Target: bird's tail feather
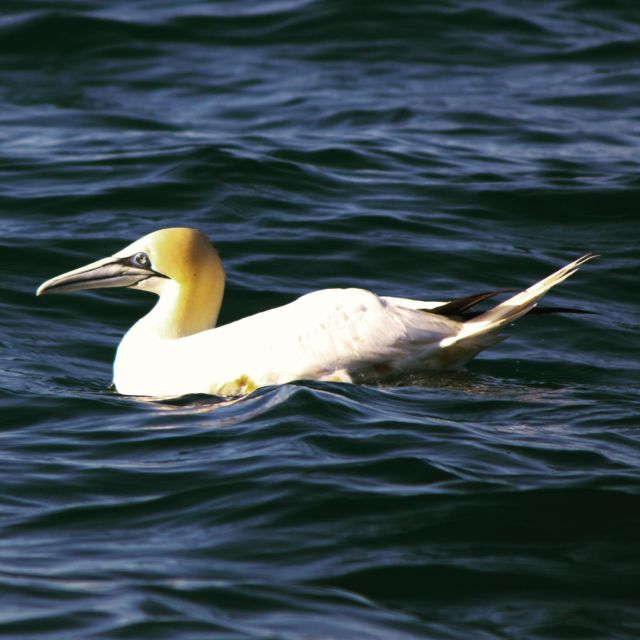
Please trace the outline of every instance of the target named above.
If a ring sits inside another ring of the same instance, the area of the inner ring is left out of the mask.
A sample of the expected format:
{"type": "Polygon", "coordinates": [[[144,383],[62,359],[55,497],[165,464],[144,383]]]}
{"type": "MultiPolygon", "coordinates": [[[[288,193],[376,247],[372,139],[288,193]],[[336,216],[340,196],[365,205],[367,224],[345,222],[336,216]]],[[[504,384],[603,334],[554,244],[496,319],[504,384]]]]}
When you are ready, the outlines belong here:
{"type": "Polygon", "coordinates": [[[461,331],[456,335],[443,339],[440,344],[441,348],[462,347],[466,342],[471,357],[483,348],[482,344],[486,338],[481,340],[481,336],[488,337],[488,334],[495,334],[505,325],[510,323],[528,313],[535,305],[538,300],[547,293],[550,289],[575,273],[581,265],[597,256],[593,253],[589,253],[574,261],[528,288],[520,292],[489,310],[464,323],[461,331]],[[475,348],[476,342],[479,348],[475,348]]]}

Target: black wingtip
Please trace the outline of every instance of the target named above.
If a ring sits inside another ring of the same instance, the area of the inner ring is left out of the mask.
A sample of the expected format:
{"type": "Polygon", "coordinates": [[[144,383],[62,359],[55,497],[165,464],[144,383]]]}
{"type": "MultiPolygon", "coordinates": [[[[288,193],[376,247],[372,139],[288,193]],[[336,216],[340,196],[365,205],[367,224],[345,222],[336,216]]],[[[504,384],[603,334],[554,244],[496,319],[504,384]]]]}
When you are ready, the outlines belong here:
{"type": "Polygon", "coordinates": [[[483,301],[502,293],[517,291],[515,289],[509,288],[480,293],[456,299],[432,309],[424,309],[423,311],[430,313],[447,317],[463,317],[470,308],[483,301]]]}
{"type": "Polygon", "coordinates": [[[555,313],[583,314],[597,315],[597,312],[581,309],[568,307],[546,306],[536,306],[526,315],[539,315],[555,313]]]}

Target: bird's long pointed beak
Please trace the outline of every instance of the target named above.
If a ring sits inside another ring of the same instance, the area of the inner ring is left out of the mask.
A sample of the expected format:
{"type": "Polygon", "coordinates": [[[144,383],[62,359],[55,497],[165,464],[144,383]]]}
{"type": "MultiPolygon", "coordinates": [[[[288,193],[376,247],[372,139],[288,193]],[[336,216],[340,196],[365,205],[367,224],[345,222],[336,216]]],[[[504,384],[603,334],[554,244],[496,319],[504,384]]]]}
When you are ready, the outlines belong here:
{"type": "Polygon", "coordinates": [[[40,296],[46,293],[59,293],[101,288],[118,287],[131,287],[146,279],[159,274],[151,269],[137,266],[130,263],[129,259],[111,256],[55,277],[41,284],[35,295],[40,296]]]}

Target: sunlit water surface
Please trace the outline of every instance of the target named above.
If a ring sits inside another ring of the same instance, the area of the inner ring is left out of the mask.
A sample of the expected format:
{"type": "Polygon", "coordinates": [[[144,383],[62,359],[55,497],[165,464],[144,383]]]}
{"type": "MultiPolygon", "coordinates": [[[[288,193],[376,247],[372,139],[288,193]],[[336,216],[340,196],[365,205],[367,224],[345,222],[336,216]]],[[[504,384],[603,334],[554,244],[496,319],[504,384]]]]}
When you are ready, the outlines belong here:
{"type": "Polygon", "coordinates": [[[640,181],[639,16],[635,1],[547,0],[538,3],[302,0],[223,2],[25,0],[3,2],[0,20],[0,194],[3,297],[0,319],[1,427],[0,632],[6,638],[355,639],[639,638],[640,455],[638,302],[640,181]],[[280,304],[315,288],[360,285],[388,295],[440,299],[498,288],[525,286],[589,250],[603,255],[549,295],[549,302],[588,309],[596,314],[523,319],[508,330],[511,339],[478,357],[463,373],[431,373],[401,386],[384,388],[302,382],[261,390],[237,402],[197,396],[162,403],[122,397],[109,389],[114,349],[125,330],[153,301],[132,291],[108,291],[35,299],[34,290],[44,279],[116,251],[152,229],[174,225],[200,227],[216,241],[229,275],[222,322],[280,304]]]}

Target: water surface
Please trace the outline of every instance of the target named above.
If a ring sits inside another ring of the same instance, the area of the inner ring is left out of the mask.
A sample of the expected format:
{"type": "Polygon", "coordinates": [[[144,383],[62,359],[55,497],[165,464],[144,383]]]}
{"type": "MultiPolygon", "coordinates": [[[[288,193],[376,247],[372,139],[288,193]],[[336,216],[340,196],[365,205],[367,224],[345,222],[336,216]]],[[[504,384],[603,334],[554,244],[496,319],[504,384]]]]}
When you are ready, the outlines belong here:
{"type": "Polygon", "coordinates": [[[634,1],[547,0],[525,6],[498,0],[426,2],[278,1],[211,2],[24,0],[4,2],[0,23],[0,200],[3,294],[0,328],[1,409],[0,634],[7,638],[356,639],[638,638],[639,633],[640,464],[638,298],[640,181],[639,18],[634,1]],[[387,295],[440,299],[496,288],[525,286],[589,250],[603,255],[548,295],[549,303],[587,308],[597,315],[525,318],[509,329],[510,339],[477,358],[464,373],[431,373],[403,386],[385,388],[303,382],[261,390],[235,404],[197,395],[165,403],[122,397],[109,389],[114,349],[125,330],[153,301],[134,291],[108,291],[35,299],[34,290],[42,280],[113,252],[145,233],[170,225],[198,226],[216,241],[229,275],[222,322],[283,303],[312,289],[359,285],[387,295]]]}

